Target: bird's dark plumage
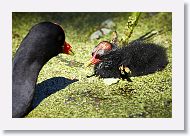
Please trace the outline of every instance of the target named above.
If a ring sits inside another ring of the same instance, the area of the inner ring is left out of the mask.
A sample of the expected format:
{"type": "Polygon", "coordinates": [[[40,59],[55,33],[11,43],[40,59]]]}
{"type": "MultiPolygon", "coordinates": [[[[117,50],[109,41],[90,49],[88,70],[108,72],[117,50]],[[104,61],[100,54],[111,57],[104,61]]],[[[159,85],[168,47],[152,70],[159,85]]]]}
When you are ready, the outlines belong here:
{"type": "Polygon", "coordinates": [[[49,22],[42,22],[32,27],[28,34],[27,35],[23,40],[15,55],[13,62],[12,77],[12,117],[22,117],[27,114],[30,108],[34,93],[35,89],[35,87],[38,75],[41,69],[48,60],[57,55],[60,53],[67,53],[71,50],[71,46],[67,43],[65,41],[65,34],[63,30],[59,25],[49,22]]]}
{"type": "MultiPolygon", "coordinates": [[[[98,50],[94,51],[95,53],[91,60],[92,62],[92,59],[95,59],[97,63],[93,63],[95,64],[94,69],[95,75],[99,76],[103,78],[112,78],[110,77],[119,78],[125,78],[121,71],[120,67],[128,68],[131,72],[128,76],[140,76],[150,74],[156,72],[156,71],[164,69],[165,67],[168,63],[168,61],[165,48],[164,48],[159,45],[158,45],[151,43],[146,43],[142,41],[136,41],[132,42],[128,45],[121,48],[115,48],[114,50],[110,50],[105,52],[101,54],[98,53],[98,50]]],[[[107,44],[112,44],[108,42],[107,44]]]]}

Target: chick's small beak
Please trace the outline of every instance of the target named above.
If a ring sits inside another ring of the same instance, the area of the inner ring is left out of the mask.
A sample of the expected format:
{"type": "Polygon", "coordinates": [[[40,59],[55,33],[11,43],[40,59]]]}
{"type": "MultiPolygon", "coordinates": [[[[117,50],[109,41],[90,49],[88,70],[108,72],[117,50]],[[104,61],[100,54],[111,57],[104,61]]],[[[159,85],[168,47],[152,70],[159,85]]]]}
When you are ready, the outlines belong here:
{"type": "Polygon", "coordinates": [[[92,65],[92,63],[93,62],[89,61],[85,63],[85,67],[88,67],[92,65]]]}
{"type": "Polygon", "coordinates": [[[99,61],[100,63],[100,60],[96,58],[95,59],[95,55],[84,65],[87,67],[98,63],[99,61]]]}
{"type": "Polygon", "coordinates": [[[65,54],[74,55],[74,53],[71,48],[72,48],[70,44],[65,41],[63,48],[63,51],[65,54]]]}

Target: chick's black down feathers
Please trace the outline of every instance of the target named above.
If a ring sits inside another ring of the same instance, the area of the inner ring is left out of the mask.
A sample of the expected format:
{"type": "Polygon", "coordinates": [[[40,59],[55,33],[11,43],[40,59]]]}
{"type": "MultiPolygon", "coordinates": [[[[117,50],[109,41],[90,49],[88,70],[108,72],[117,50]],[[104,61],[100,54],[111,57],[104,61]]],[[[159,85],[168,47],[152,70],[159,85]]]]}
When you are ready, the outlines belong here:
{"type": "Polygon", "coordinates": [[[130,76],[140,76],[150,74],[156,72],[156,71],[164,69],[168,62],[165,48],[164,48],[159,45],[154,44],[150,43],[145,43],[141,41],[135,41],[137,42],[132,42],[128,45],[121,48],[117,48],[116,50],[112,50],[102,55],[101,55],[99,59],[101,60],[99,63],[95,64],[94,68],[95,74],[103,78],[110,78],[112,77],[117,78],[121,78],[122,75],[120,70],[119,69],[120,66],[123,66],[129,68],[131,72],[130,76]]]}

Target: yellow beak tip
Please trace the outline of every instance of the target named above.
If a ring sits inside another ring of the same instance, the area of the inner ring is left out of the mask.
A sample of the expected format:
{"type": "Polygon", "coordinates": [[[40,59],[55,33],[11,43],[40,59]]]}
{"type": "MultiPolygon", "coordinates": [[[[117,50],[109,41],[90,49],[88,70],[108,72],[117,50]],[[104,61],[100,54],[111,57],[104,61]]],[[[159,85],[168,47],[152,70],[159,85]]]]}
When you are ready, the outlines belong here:
{"type": "Polygon", "coordinates": [[[72,56],[76,55],[75,54],[71,49],[68,54],[72,56]]]}
{"type": "Polygon", "coordinates": [[[85,62],[84,66],[87,67],[91,66],[92,64],[90,61],[86,63],[85,62]]]}

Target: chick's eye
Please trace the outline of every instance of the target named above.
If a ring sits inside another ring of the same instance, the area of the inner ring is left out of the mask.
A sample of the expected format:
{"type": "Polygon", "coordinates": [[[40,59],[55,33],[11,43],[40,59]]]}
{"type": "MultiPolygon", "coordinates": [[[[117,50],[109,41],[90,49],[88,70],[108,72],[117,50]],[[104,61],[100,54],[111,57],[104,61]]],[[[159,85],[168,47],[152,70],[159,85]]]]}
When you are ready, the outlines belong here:
{"type": "Polygon", "coordinates": [[[95,58],[98,59],[100,58],[100,55],[98,54],[96,54],[95,58]]]}

